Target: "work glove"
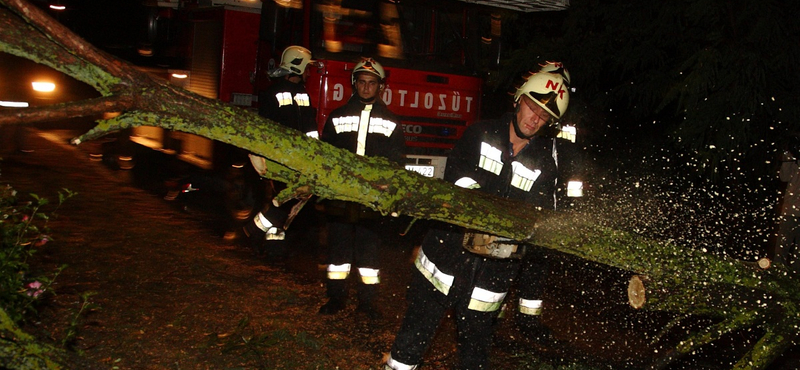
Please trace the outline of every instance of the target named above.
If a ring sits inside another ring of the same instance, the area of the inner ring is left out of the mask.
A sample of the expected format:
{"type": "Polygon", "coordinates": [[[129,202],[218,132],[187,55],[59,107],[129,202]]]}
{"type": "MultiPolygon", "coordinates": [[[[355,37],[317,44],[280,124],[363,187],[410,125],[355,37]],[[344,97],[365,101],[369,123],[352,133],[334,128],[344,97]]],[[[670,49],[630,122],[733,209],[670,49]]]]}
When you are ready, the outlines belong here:
{"type": "Polygon", "coordinates": [[[462,245],[465,249],[473,253],[491,258],[504,259],[509,258],[518,259],[523,257],[528,249],[526,245],[517,241],[502,237],[487,234],[469,232],[465,233],[462,245]]]}

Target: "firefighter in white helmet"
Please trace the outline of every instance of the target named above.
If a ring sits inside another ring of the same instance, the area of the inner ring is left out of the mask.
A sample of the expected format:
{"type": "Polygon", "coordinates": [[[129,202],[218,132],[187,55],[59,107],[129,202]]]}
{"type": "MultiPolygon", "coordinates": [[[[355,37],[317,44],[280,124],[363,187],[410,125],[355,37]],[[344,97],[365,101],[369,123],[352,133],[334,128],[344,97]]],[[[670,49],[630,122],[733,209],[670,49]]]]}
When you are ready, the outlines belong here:
{"type": "MultiPolygon", "coordinates": [[[[316,109],[311,106],[310,98],[304,84],[310,73],[310,67],[320,67],[319,63],[312,59],[311,51],[301,46],[289,46],[283,52],[279,66],[269,71],[269,75],[274,80],[270,86],[259,94],[259,115],[300,132],[311,137],[318,138],[318,130],[316,120],[316,109]]],[[[283,257],[285,246],[282,241],[285,235],[283,230],[291,203],[279,207],[271,203],[274,197],[286,185],[270,180],[263,180],[266,188],[265,201],[260,211],[245,224],[244,230],[249,246],[260,254],[270,254],[283,257]]],[[[265,158],[250,154],[250,160],[257,173],[262,173],[267,163],[265,158]]],[[[303,211],[306,213],[314,211],[303,211]]]]}
{"type": "MultiPolygon", "coordinates": [[[[326,201],[325,207],[328,218],[328,245],[329,251],[326,283],[328,300],[319,310],[319,314],[335,314],[347,307],[347,279],[351,272],[357,272],[359,277],[357,311],[365,313],[371,318],[379,318],[380,314],[374,303],[380,278],[378,250],[381,242],[380,232],[383,219],[375,212],[359,204],[341,201],[326,201]]],[[[399,164],[404,162],[405,143],[401,122],[387,107],[380,97],[385,87],[386,73],[381,64],[371,58],[364,58],[354,66],[351,76],[352,87],[354,92],[346,104],[333,111],[328,118],[323,129],[321,140],[361,156],[381,156],[399,164]]]]}
{"type": "Polygon", "coordinates": [[[259,114],[285,126],[296,129],[309,136],[317,137],[316,111],[311,105],[310,98],[304,85],[310,73],[310,67],[318,67],[319,63],[312,59],[311,51],[301,46],[289,46],[283,52],[279,66],[269,71],[270,77],[275,80],[266,90],[259,94],[259,114]]]}
{"type": "MultiPolygon", "coordinates": [[[[459,369],[488,369],[493,324],[505,297],[520,269],[521,261],[532,247],[509,239],[475,232],[440,223],[428,231],[416,258],[412,281],[407,292],[408,308],[385,365],[387,369],[415,369],[420,363],[445,313],[453,308],[457,324],[459,369]]],[[[469,126],[448,157],[445,179],[456,185],[545,209],[553,209],[558,170],[553,155],[553,139],[540,134],[563,115],[569,103],[569,92],[562,66],[555,68],[559,63],[544,66],[519,87],[515,95],[515,110],[497,118],[478,122],[469,126]]]]}
{"type": "MultiPolygon", "coordinates": [[[[544,248],[531,246],[523,259],[516,285],[518,292],[517,313],[515,323],[522,333],[530,339],[541,344],[551,344],[555,341],[549,328],[541,322],[544,305],[543,297],[544,289],[543,282],[549,273],[549,267],[558,256],[544,248]]],[[[586,169],[583,151],[577,144],[577,131],[573,125],[562,125],[563,120],[559,119],[558,123],[552,126],[549,133],[543,133],[551,142],[551,153],[557,167],[558,175],[556,186],[556,194],[553,208],[561,210],[574,206],[579,198],[583,197],[583,181],[586,169]]],[[[541,72],[555,73],[562,75],[563,85],[567,91],[570,87],[570,74],[561,63],[550,62],[542,66],[541,72]]],[[[516,93],[517,100],[520,94],[529,94],[534,97],[538,92],[534,81],[530,79],[516,93]]],[[[544,107],[553,102],[540,100],[544,107]]],[[[552,111],[560,110],[563,115],[563,110],[556,106],[552,111]]],[[[569,101],[563,101],[564,109],[569,101]]]]}

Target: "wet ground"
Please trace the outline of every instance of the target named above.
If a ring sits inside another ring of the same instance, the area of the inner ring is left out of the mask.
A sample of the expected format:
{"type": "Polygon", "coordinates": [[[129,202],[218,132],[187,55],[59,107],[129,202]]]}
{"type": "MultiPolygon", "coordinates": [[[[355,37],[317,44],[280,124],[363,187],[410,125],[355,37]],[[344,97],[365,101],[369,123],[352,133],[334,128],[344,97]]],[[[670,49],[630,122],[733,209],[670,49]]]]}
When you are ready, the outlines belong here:
{"type": "MultiPolygon", "coordinates": [[[[223,236],[230,229],[226,212],[217,199],[197,194],[172,201],[165,200],[167,178],[180,177],[163,170],[147,174],[142,157],[132,170],[119,170],[114,161],[103,161],[104,140],[73,147],[65,143],[76,131],[52,129],[32,132],[26,147],[34,152],[8,154],[0,164],[0,182],[12,184],[20,193],[32,193],[54,200],[59,189],[66,188],[79,194],[64,205],[50,225],[54,242],[47,244],[31,263],[44,274],[66,264],[54,287],[56,292],[40,310],[40,316],[28,329],[57,343],[64,338],[71,319],[79,316],[77,339],[69,345],[98,368],[141,369],[376,369],[390,346],[405,308],[404,289],[411,272],[412,254],[418,235],[398,236],[407,221],[395,220],[386,227],[392,232],[383,251],[382,288],[378,304],[383,310],[383,319],[373,320],[349,310],[331,317],[316,314],[324,299],[322,255],[326,252],[314,242],[319,239],[311,231],[289,246],[286,258],[254,255],[253,251],[223,236]],[[95,309],[77,314],[84,295],[95,309]]],[[[547,287],[544,320],[559,343],[535,343],[515,328],[512,317],[501,320],[496,334],[493,362],[500,369],[546,369],[540,360],[558,367],[574,369],[643,369],[662,357],[683,331],[658,331],[671,318],[666,315],[632,310],[625,301],[627,274],[565,256],[555,254],[547,287]]],[[[737,343],[748,339],[744,333],[697,357],[660,368],[669,369],[725,369],[741,350],[737,343]]],[[[427,369],[450,369],[455,362],[453,327],[447,319],[427,357],[427,369]]],[[[790,355],[773,369],[795,369],[790,355]]],[[[297,223],[294,230],[302,230],[307,224],[297,223]]]]}

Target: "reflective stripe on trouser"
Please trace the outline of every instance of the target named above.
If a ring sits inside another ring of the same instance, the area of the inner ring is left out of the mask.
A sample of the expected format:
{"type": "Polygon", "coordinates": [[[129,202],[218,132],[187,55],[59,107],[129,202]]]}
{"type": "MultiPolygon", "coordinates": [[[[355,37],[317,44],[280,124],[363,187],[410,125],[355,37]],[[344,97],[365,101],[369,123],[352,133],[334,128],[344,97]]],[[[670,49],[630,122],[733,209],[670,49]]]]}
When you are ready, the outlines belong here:
{"type": "Polygon", "coordinates": [[[257,228],[263,231],[263,232],[267,232],[273,225],[264,215],[262,212],[259,212],[255,218],[254,216],[254,222],[257,228]]]}
{"type": "Polygon", "coordinates": [[[390,356],[388,360],[387,360],[385,368],[391,369],[394,370],[414,370],[418,368],[418,365],[409,365],[395,360],[390,356]]]}
{"type": "Polygon", "coordinates": [[[423,248],[420,247],[417,258],[415,261],[415,265],[419,271],[432,285],[443,294],[448,295],[454,280],[454,276],[445,273],[437,268],[437,267],[432,261],[428,259],[424,252],[423,248]]]}
{"type": "MultiPolygon", "coordinates": [[[[454,280],[454,276],[445,273],[437,268],[437,267],[425,254],[423,248],[420,248],[415,265],[422,275],[439,291],[443,294],[448,295],[454,280]]],[[[469,309],[484,312],[490,312],[497,311],[501,306],[507,292],[494,292],[479,287],[475,287],[472,292],[468,307],[469,309]]]]}
{"type": "Polygon", "coordinates": [[[346,264],[337,265],[333,264],[329,264],[327,268],[327,278],[333,280],[345,280],[348,276],[352,265],[348,263],[346,264]]]}
{"type": "Polygon", "coordinates": [[[413,273],[411,285],[407,293],[408,306],[400,329],[395,338],[390,354],[393,360],[407,366],[413,366],[421,362],[422,358],[435,334],[445,312],[451,307],[455,308],[454,316],[457,320],[459,368],[472,369],[487,368],[492,335],[492,323],[497,313],[470,310],[467,307],[471,298],[466,291],[460,296],[453,294],[446,296],[431,286],[430,282],[421,274],[413,273]]]}
{"type": "Polygon", "coordinates": [[[363,225],[338,222],[328,222],[328,243],[329,247],[327,293],[328,297],[346,298],[348,292],[346,280],[353,265],[358,268],[361,278],[361,282],[357,287],[360,300],[367,301],[371,300],[376,294],[379,281],[379,258],[378,253],[380,241],[377,234],[363,225]],[[343,272],[345,264],[347,268],[347,275],[343,272]],[[335,273],[331,274],[332,265],[335,273]]]}
{"type": "Polygon", "coordinates": [[[496,311],[500,308],[507,293],[505,292],[500,293],[487,290],[479,287],[474,287],[468,307],[471,310],[486,312],[491,312],[496,311]]]}
{"type": "Polygon", "coordinates": [[[364,284],[370,284],[368,285],[377,284],[380,282],[379,273],[378,269],[360,267],[358,268],[361,279],[364,284]]]}
{"type": "Polygon", "coordinates": [[[543,301],[541,300],[531,300],[520,298],[519,301],[519,309],[520,313],[527,315],[536,316],[540,315],[542,311],[542,307],[543,301]]]}

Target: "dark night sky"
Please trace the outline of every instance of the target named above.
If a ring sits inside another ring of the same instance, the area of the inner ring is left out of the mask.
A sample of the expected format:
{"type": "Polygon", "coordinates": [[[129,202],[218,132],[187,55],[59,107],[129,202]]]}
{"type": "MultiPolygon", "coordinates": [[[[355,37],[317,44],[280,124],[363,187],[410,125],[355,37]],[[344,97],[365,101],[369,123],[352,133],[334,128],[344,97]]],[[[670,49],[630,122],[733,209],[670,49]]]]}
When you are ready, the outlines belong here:
{"type": "Polygon", "coordinates": [[[66,5],[67,9],[62,12],[55,12],[46,8],[50,2],[38,0],[34,2],[39,6],[46,9],[55,18],[94,45],[104,49],[135,48],[137,39],[145,24],[142,2],[141,0],[62,0],[61,4],[66,5]]]}

